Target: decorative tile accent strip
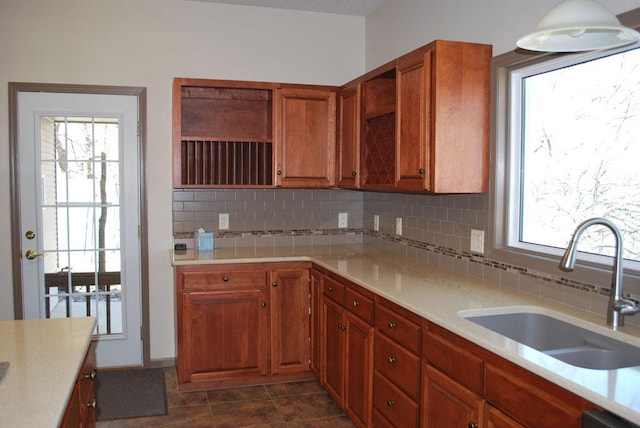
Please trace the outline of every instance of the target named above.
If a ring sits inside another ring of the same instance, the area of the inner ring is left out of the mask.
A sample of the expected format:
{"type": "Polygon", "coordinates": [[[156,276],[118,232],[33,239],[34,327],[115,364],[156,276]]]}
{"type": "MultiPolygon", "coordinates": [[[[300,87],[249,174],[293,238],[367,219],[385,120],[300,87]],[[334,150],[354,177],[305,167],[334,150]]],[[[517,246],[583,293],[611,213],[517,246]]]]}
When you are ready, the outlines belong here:
{"type": "MultiPolygon", "coordinates": [[[[216,231],[213,235],[217,238],[265,237],[286,236],[358,235],[377,238],[400,245],[454,258],[471,263],[482,265],[492,268],[536,279],[558,286],[571,288],[585,292],[597,294],[601,296],[610,296],[610,288],[581,282],[544,273],[533,272],[521,267],[487,259],[483,255],[462,251],[457,251],[453,249],[399,236],[361,228],[340,228],[338,229],[306,229],[284,230],[248,231],[216,231]]],[[[193,232],[175,232],[174,239],[193,239],[193,232]]]]}

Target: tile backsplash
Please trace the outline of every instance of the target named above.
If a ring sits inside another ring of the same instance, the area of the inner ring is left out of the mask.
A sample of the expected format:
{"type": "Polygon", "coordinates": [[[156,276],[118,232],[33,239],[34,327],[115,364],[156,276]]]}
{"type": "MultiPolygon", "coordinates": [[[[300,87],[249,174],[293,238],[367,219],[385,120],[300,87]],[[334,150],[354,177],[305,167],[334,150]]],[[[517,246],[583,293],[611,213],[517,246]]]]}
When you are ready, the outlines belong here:
{"type": "MultiPolygon", "coordinates": [[[[470,252],[470,228],[488,231],[488,195],[428,195],[355,191],[339,189],[251,189],[225,190],[173,190],[173,229],[175,242],[185,242],[189,248],[193,246],[193,232],[199,228],[215,233],[217,247],[325,245],[375,243],[403,256],[518,289],[528,293],[602,315],[606,312],[609,288],[570,281],[566,279],[489,259],[470,252]],[[229,214],[229,230],[219,230],[218,214],[229,214]],[[347,228],[338,228],[338,213],[348,213],[347,228]],[[396,235],[396,218],[402,218],[402,236],[396,235]],[[379,231],[374,231],[374,214],[379,216],[379,231]]],[[[640,317],[627,317],[629,324],[640,325],[640,317]]]]}

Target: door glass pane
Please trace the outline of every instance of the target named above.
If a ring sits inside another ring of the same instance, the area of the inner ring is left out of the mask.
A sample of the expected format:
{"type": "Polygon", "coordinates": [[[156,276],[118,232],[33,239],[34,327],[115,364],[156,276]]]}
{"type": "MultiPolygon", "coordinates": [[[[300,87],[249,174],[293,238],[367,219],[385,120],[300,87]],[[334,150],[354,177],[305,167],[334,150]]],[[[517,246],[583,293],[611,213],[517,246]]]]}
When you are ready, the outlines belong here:
{"type": "Polygon", "coordinates": [[[95,316],[98,320],[95,333],[99,335],[123,334],[122,319],[121,281],[120,166],[120,134],[118,118],[88,117],[46,117],[41,118],[41,148],[40,159],[42,176],[41,213],[43,235],[45,285],[44,294],[46,316],[51,318],[95,316]]]}

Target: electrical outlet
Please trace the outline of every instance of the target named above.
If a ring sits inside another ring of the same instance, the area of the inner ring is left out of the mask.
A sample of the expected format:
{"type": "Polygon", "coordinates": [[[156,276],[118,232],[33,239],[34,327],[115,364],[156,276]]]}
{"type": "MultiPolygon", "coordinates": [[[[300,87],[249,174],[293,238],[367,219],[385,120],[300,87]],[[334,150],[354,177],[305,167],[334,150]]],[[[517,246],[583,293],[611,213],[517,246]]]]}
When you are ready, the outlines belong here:
{"type": "Polygon", "coordinates": [[[219,229],[222,230],[228,230],[229,228],[229,214],[227,213],[223,213],[219,214],[219,229]]]}
{"type": "Polygon", "coordinates": [[[484,254],[484,231],[480,230],[471,229],[470,238],[470,251],[475,253],[484,254]]]}
{"type": "Polygon", "coordinates": [[[378,216],[377,214],[373,216],[373,225],[374,231],[379,231],[379,214],[378,216]]]}
{"type": "Polygon", "coordinates": [[[338,227],[341,228],[347,228],[348,226],[348,213],[339,213],[338,216],[338,227]]]}
{"type": "Polygon", "coordinates": [[[402,218],[398,217],[397,219],[396,217],[396,232],[395,230],[396,235],[402,235],[402,218]]]}

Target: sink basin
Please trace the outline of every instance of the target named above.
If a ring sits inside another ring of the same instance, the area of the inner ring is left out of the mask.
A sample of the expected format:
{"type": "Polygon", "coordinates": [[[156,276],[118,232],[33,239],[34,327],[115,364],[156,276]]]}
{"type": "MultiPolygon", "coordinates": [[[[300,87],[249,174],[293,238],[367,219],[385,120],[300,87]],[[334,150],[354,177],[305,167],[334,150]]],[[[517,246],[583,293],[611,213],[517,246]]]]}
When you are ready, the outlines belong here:
{"type": "Polygon", "coordinates": [[[585,368],[601,370],[608,370],[626,367],[640,366],[640,348],[622,341],[603,335],[548,315],[528,312],[511,313],[464,317],[468,320],[497,333],[572,365],[585,368]]]}

